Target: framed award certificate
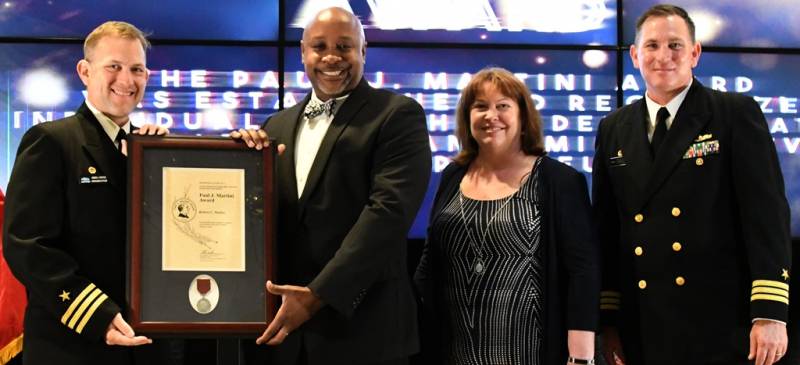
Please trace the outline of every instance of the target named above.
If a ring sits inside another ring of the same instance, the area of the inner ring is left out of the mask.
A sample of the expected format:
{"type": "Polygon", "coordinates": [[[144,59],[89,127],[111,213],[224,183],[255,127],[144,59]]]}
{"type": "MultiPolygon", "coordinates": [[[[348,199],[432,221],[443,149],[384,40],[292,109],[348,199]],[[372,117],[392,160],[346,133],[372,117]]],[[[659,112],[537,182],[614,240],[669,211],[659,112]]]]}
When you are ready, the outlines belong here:
{"type": "Polygon", "coordinates": [[[270,147],[258,151],[232,139],[171,136],[142,138],[132,134],[129,140],[128,179],[129,234],[128,239],[128,298],[130,305],[130,323],[136,332],[150,335],[183,333],[225,335],[240,335],[261,334],[277,309],[276,298],[265,291],[265,283],[274,277],[275,208],[274,166],[274,149],[270,147]]]}

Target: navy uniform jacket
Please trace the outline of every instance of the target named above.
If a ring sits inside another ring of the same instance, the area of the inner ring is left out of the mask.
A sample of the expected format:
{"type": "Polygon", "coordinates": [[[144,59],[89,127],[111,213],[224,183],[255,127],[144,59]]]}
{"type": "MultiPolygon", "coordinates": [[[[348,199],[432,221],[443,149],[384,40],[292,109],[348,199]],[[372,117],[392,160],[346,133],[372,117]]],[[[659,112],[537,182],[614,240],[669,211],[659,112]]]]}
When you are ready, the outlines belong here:
{"type": "Polygon", "coordinates": [[[601,310],[605,322],[619,327],[629,364],[745,364],[749,348],[749,334],[752,319],[763,318],[787,321],[790,264],[789,210],[776,151],[763,115],[754,100],[745,96],[714,91],[694,80],[668,132],[657,156],[651,157],[646,131],[647,113],[644,99],[613,112],[600,122],[593,165],[593,201],[604,253],[604,272],[601,310]]]}
{"type": "Polygon", "coordinates": [[[326,305],[275,349],[272,364],[294,363],[301,350],[306,353],[308,364],[351,364],[374,363],[406,357],[418,351],[415,301],[407,269],[407,233],[419,208],[427,188],[431,165],[431,155],[424,111],[413,99],[371,87],[362,79],[339,109],[320,145],[301,197],[297,197],[295,166],[296,132],[309,96],[301,102],[272,116],[264,125],[269,136],[286,145],[286,152],[277,159],[278,213],[278,277],[276,283],[308,286],[326,305]]]}
{"type": "Polygon", "coordinates": [[[113,317],[125,303],[125,280],[126,184],[124,159],[86,105],[82,105],[74,116],[33,126],[22,138],[8,186],[5,208],[4,253],[12,272],[26,286],[28,298],[24,327],[24,363],[29,364],[72,364],[105,363],[124,364],[130,361],[131,352],[129,348],[106,345],[104,341],[106,331],[113,317]]]}

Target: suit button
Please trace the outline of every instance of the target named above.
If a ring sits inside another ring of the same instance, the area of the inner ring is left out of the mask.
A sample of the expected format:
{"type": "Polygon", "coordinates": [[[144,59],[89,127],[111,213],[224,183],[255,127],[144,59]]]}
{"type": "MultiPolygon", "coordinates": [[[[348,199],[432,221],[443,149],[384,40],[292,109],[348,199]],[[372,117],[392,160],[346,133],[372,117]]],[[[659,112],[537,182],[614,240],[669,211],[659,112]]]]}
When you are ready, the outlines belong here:
{"type": "Polygon", "coordinates": [[[677,217],[680,216],[681,212],[681,210],[677,207],[673,207],[671,211],[671,213],[673,217],[677,217]]]}
{"type": "Polygon", "coordinates": [[[638,283],[639,288],[641,289],[645,289],[647,285],[647,282],[644,280],[640,280],[638,283]]]}
{"type": "Polygon", "coordinates": [[[685,284],[685,280],[682,276],[678,276],[677,278],[676,276],[675,283],[679,286],[683,286],[685,284]]]}
{"type": "Polygon", "coordinates": [[[679,242],[674,242],[672,245],[672,250],[676,252],[681,251],[682,247],[681,243],[679,242]]]}
{"type": "Polygon", "coordinates": [[[635,222],[640,223],[644,220],[644,216],[641,214],[636,214],[634,217],[635,222]]]}
{"type": "Polygon", "coordinates": [[[643,253],[643,248],[639,246],[637,246],[634,250],[635,255],[637,256],[641,256],[643,253]]]}
{"type": "Polygon", "coordinates": [[[704,162],[703,158],[697,158],[695,162],[697,166],[701,166],[705,163],[704,162]]]}

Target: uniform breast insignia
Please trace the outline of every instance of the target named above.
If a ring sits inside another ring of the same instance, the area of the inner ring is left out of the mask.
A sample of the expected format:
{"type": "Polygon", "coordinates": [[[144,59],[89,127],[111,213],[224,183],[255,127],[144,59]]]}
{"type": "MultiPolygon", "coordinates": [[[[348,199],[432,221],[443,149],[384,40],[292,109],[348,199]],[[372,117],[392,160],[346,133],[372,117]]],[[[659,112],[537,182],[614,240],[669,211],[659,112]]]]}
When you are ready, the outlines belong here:
{"type": "Polygon", "coordinates": [[[625,160],[623,155],[623,151],[621,149],[617,151],[616,156],[613,156],[609,158],[609,165],[612,167],[617,167],[626,166],[627,164],[626,160],[625,160]]]}
{"type": "Polygon", "coordinates": [[[81,176],[79,182],[81,184],[88,184],[105,183],[109,182],[107,176],[103,175],[97,175],[98,171],[96,167],[90,165],[86,170],[89,175],[87,176],[81,176]]]}
{"type": "Polygon", "coordinates": [[[91,184],[104,183],[108,183],[108,179],[107,176],[103,175],[93,175],[91,176],[84,176],[80,177],[79,183],[82,184],[91,184]]]}
{"type": "Polygon", "coordinates": [[[70,292],[63,290],[62,289],[62,293],[59,296],[60,299],[61,297],[62,302],[69,301],[70,299],[70,292]]]}
{"type": "Polygon", "coordinates": [[[696,142],[702,142],[710,139],[714,136],[711,134],[702,134],[704,135],[700,135],[693,141],[696,142]]]}
{"type": "Polygon", "coordinates": [[[705,141],[691,144],[684,154],[682,158],[685,159],[691,159],[717,154],[719,154],[720,148],[719,140],[712,140],[710,141],[705,141]]]}

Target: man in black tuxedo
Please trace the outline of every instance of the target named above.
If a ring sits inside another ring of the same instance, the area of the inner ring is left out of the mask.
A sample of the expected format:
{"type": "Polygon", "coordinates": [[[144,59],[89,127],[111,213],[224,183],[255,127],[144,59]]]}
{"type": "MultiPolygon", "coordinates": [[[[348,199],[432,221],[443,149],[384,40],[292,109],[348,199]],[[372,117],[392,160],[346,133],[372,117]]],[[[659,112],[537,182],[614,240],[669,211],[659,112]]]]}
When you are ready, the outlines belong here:
{"type": "Polygon", "coordinates": [[[422,107],[410,98],[371,87],[363,78],[366,47],[362,26],[353,14],[340,7],[322,10],[305,29],[301,46],[304,68],[314,90],[301,102],[278,113],[265,122],[262,130],[241,130],[232,133],[232,137],[241,138],[252,147],[261,148],[267,137],[276,139],[281,156],[277,159],[278,199],[278,280],[285,285],[266,284],[269,292],[282,296],[282,304],[276,316],[257,342],[280,346],[273,350],[273,362],[279,364],[403,364],[418,348],[415,304],[406,266],[406,237],[427,188],[431,165],[431,157],[425,117],[422,107]]]}
{"type": "Polygon", "coordinates": [[[625,357],[627,364],[743,364],[770,365],[787,353],[787,322],[791,258],[788,204],[775,148],[764,116],[753,98],[708,89],[691,75],[701,55],[701,45],[695,41],[694,24],[684,9],[669,5],[657,5],[645,12],[637,22],[636,42],[629,51],[635,67],[639,69],[648,89],[643,99],[612,113],[600,122],[593,168],[593,198],[605,258],[601,312],[607,326],[605,353],[608,361],[625,357]],[[621,350],[615,332],[621,334],[621,350]]]}
{"type": "MultiPolygon", "coordinates": [[[[149,73],[146,67],[145,50],[150,44],[134,25],[122,22],[106,22],[90,33],[84,44],[84,58],[77,63],[77,71],[87,90],[87,98],[74,115],[63,119],[33,126],[22,138],[8,186],[5,208],[4,253],[12,272],[26,287],[28,298],[24,327],[23,364],[127,364],[135,359],[130,347],[151,343],[150,339],[136,335],[121,315],[125,306],[126,181],[126,143],[124,137],[131,129],[129,115],[142,99],[149,73]]],[[[135,132],[141,134],[166,134],[166,130],[147,125],[135,132]]]]}

